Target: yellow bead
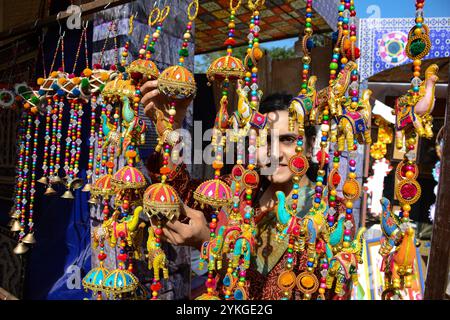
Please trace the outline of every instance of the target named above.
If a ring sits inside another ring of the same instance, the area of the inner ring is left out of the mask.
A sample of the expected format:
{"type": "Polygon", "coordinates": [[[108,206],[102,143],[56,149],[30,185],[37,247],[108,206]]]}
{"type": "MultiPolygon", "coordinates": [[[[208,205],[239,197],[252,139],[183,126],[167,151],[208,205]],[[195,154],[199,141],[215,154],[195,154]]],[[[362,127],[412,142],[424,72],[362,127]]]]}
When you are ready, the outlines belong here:
{"type": "Polygon", "coordinates": [[[408,204],[404,204],[402,208],[404,210],[402,211],[407,211],[407,212],[411,211],[411,206],[408,204]]]}
{"type": "Polygon", "coordinates": [[[257,73],[258,72],[258,68],[257,67],[253,67],[252,69],[252,73],[257,73]]]}
{"type": "Polygon", "coordinates": [[[422,30],[420,28],[416,28],[414,31],[414,34],[417,35],[421,35],[422,34],[422,30]]]}
{"type": "Polygon", "coordinates": [[[233,271],[233,269],[232,268],[228,268],[227,271],[228,273],[232,273],[233,271]]]}
{"type": "Polygon", "coordinates": [[[350,39],[351,42],[356,42],[357,38],[356,36],[351,36],[350,39]]]}
{"type": "Polygon", "coordinates": [[[154,296],[155,298],[158,294],[158,292],[154,291],[152,293],[153,298],[154,296]]]}
{"type": "Polygon", "coordinates": [[[348,248],[350,245],[350,243],[348,242],[344,242],[343,245],[344,248],[348,248]]]}
{"type": "Polygon", "coordinates": [[[353,203],[351,201],[347,201],[346,203],[346,207],[349,208],[353,208],[353,203]]]}
{"type": "Polygon", "coordinates": [[[349,174],[349,178],[355,179],[356,177],[356,173],[352,172],[350,173],[349,174]]]}
{"type": "Polygon", "coordinates": [[[417,59],[413,61],[413,65],[416,66],[421,66],[422,61],[418,59],[417,59]]]}

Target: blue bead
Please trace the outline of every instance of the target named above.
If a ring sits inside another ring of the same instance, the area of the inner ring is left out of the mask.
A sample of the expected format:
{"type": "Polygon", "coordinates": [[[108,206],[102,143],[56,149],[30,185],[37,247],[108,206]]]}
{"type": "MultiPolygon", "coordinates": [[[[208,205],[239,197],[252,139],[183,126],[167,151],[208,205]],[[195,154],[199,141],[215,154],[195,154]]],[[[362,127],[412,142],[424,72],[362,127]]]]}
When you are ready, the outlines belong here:
{"type": "Polygon", "coordinates": [[[359,98],[357,97],[352,97],[352,102],[358,102],[359,98]]]}
{"type": "Polygon", "coordinates": [[[318,176],[317,179],[317,181],[323,182],[323,177],[322,176],[318,176]]]}
{"type": "Polygon", "coordinates": [[[306,71],[307,70],[309,69],[309,65],[305,64],[304,63],[303,67],[306,71]]]}
{"type": "Polygon", "coordinates": [[[307,262],[307,266],[310,267],[314,266],[313,265],[313,262],[307,262]]]}
{"type": "Polygon", "coordinates": [[[319,198],[315,198],[315,200],[313,200],[317,203],[320,203],[321,199],[319,198]]]}
{"type": "Polygon", "coordinates": [[[65,93],[64,90],[60,89],[58,90],[57,91],[57,95],[62,96],[64,96],[65,93]]]}
{"type": "Polygon", "coordinates": [[[288,263],[292,263],[293,261],[293,259],[292,258],[288,258],[287,261],[288,263]]]}
{"type": "Polygon", "coordinates": [[[244,216],[245,219],[250,219],[251,218],[251,214],[250,213],[246,213],[244,216]]]}
{"type": "Polygon", "coordinates": [[[298,184],[294,184],[293,187],[295,189],[299,189],[299,185],[298,184]]]}
{"type": "Polygon", "coordinates": [[[229,295],[225,295],[225,299],[229,299],[231,297],[229,295]]]}
{"type": "Polygon", "coordinates": [[[292,197],[294,199],[298,199],[298,194],[293,194],[292,197]]]}
{"type": "Polygon", "coordinates": [[[304,145],[303,144],[303,141],[299,140],[298,142],[297,140],[297,145],[300,146],[304,145]]]}
{"type": "Polygon", "coordinates": [[[418,23],[415,25],[419,28],[422,28],[422,23],[418,23]]]}
{"type": "Polygon", "coordinates": [[[348,18],[344,18],[343,21],[344,24],[348,24],[349,23],[349,19],[348,18]]]}
{"type": "Polygon", "coordinates": [[[352,73],[354,75],[358,75],[358,71],[357,70],[353,70],[352,73]]]}
{"type": "Polygon", "coordinates": [[[352,214],[352,209],[348,208],[346,210],[347,215],[348,214],[352,214]]]}
{"type": "Polygon", "coordinates": [[[333,54],[333,58],[337,60],[338,58],[339,60],[339,54],[333,54]]]}
{"type": "Polygon", "coordinates": [[[344,5],[340,5],[338,10],[340,11],[344,11],[345,7],[344,5]]]}
{"type": "Polygon", "coordinates": [[[350,241],[350,237],[346,235],[345,237],[344,235],[344,241],[350,241]]]}
{"type": "Polygon", "coordinates": [[[75,88],[72,90],[72,94],[75,96],[79,96],[81,93],[79,89],[75,88]]]}
{"type": "Polygon", "coordinates": [[[327,142],[327,137],[326,136],[322,136],[321,140],[325,142],[326,140],[327,142]]]}
{"type": "Polygon", "coordinates": [[[420,91],[419,90],[419,87],[415,86],[414,88],[413,86],[413,91],[416,92],[420,91]]]}
{"type": "Polygon", "coordinates": [[[41,89],[38,91],[39,96],[40,95],[41,96],[45,95],[45,90],[41,89]]]}

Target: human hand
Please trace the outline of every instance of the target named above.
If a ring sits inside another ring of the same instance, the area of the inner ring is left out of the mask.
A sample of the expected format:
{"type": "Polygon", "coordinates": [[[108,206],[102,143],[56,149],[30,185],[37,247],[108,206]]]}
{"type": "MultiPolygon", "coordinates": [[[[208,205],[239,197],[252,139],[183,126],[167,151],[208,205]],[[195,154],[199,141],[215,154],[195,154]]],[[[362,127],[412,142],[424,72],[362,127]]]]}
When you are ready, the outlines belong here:
{"type": "Polygon", "coordinates": [[[182,213],[189,218],[189,223],[184,223],[179,221],[169,222],[163,227],[163,234],[161,238],[171,244],[176,245],[180,245],[191,246],[200,249],[203,243],[209,239],[210,235],[208,224],[204,216],[203,212],[190,208],[182,203],[182,213]]]}
{"type": "MultiPolygon", "coordinates": [[[[149,117],[152,121],[156,123],[158,110],[162,111],[165,121],[169,122],[168,121],[169,117],[169,113],[170,99],[166,96],[160,93],[158,89],[158,80],[149,80],[144,83],[140,88],[142,96],[141,102],[144,107],[144,111],[145,115],[149,117]]],[[[187,109],[192,100],[192,99],[177,100],[176,113],[174,118],[173,129],[179,129],[185,117],[187,109]]]]}

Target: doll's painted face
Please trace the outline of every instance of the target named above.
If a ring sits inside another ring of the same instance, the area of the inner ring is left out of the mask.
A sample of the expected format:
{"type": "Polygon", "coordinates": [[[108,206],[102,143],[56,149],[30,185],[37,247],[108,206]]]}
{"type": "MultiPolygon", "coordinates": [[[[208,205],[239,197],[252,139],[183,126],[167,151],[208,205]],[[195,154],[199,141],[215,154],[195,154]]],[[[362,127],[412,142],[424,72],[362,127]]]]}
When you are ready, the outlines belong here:
{"type": "Polygon", "coordinates": [[[258,165],[261,170],[261,174],[266,174],[269,181],[275,184],[282,184],[290,182],[293,175],[288,166],[290,158],[296,154],[295,150],[297,142],[297,127],[295,126],[294,131],[289,131],[289,114],[287,110],[280,110],[267,113],[268,119],[269,131],[268,142],[267,146],[258,148],[257,158],[258,160],[258,165]]]}

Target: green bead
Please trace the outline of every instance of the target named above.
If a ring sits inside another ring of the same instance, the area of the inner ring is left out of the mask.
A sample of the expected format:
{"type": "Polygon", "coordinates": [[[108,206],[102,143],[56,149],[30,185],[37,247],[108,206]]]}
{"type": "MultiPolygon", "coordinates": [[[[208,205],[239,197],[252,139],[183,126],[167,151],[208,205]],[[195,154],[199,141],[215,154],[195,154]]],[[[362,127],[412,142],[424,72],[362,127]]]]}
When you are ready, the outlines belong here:
{"type": "Polygon", "coordinates": [[[307,28],[312,26],[311,23],[307,22],[305,25],[307,28]]]}
{"type": "Polygon", "coordinates": [[[81,81],[81,88],[84,88],[82,89],[88,88],[90,84],[88,79],[87,78],[83,78],[81,81]]]}
{"type": "Polygon", "coordinates": [[[189,55],[188,49],[187,48],[183,48],[179,50],[179,55],[183,57],[188,57],[189,55]]]}
{"type": "Polygon", "coordinates": [[[105,84],[102,84],[102,86],[101,84],[99,88],[100,92],[102,92],[105,86],[105,84]]]}
{"type": "Polygon", "coordinates": [[[118,71],[121,72],[125,72],[125,67],[121,65],[121,66],[118,67],[118,71]]]}
{"type": "Polygon", "coordinates": [[[336,197],[335,199],[335,196],[330,196],[330,201],[335,201],[336,197]]]}
{"type": "Polygon", "coordinates": [[[307,84],[306,83],[302,83],[302,85],[301,85],[303,89],[307,89],[307,84]]]}
{"type": "Polygon", "coordinates": [[[323,115],[323,120],[329,120],[329,116],[327,115],[323,115]]]}
{"type": "Polygon", "coordinates": [[[332,62],[331,64],[330,62],[330,69],[333,70],[337,70],[338,68],[338,64],[336,62],[332,62]]]}
{"type": "Polygon", "coordinates": [[[39,98],[37,96],[33,96],[31,99],[31,103],[34,104],[38,104],[39,102],[39,98]]]}
{"type": "Polygon", "coordinates": [[[152,53],[155,53],[155,48],[153,47],[149,47],[147,50],[152,53]]]}

